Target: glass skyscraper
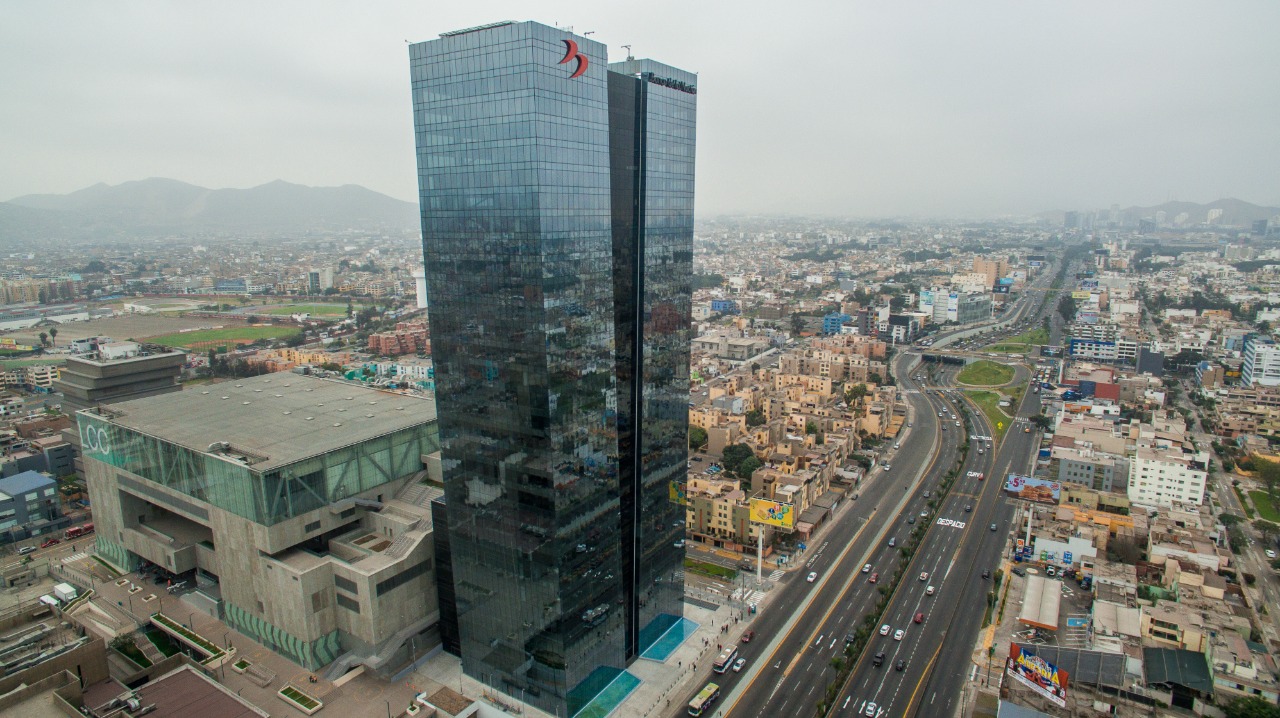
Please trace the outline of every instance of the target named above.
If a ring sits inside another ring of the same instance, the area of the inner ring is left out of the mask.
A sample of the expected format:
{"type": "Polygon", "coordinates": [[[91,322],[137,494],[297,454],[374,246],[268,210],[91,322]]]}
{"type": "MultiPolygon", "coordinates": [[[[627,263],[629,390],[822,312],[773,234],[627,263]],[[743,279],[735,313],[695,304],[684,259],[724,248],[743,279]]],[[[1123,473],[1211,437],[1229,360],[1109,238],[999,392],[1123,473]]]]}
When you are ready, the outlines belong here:
{"type": "Polygon", "coordinates": [[[525,21],[452,32],[410,48],[423,240],[445,482],[451,585],[441,585],[443,611],[455,610],[463,669],[472,677],[556,715],[571,716],[681,618],[683,592],[683,508],[671,498],[686,469],[690,335],[696,75],[646,59],[607,64],[605,45],[552,27],[525,21]]]}

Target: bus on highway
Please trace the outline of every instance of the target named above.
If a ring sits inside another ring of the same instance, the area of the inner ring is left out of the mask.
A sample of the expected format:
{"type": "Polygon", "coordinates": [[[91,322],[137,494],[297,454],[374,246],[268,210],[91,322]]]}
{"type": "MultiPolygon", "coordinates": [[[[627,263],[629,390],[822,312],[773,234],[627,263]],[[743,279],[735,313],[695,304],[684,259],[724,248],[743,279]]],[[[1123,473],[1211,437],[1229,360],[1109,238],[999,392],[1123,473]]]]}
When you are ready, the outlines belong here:
{"type": "Polygon", "coordinates": [[[732,665],[738,654],[737,648],[731,645],[723,650],[719,655],[713,665],[714,672],[722,674],[726,672],[732,665]]]}
{"type": "Polygon", "coordinates": [[[719,686],[714,683],[708,683],[690,702],[688,706],[688,713],[692,716],[700,716],[714,704],[720,693],[719,686]]]}

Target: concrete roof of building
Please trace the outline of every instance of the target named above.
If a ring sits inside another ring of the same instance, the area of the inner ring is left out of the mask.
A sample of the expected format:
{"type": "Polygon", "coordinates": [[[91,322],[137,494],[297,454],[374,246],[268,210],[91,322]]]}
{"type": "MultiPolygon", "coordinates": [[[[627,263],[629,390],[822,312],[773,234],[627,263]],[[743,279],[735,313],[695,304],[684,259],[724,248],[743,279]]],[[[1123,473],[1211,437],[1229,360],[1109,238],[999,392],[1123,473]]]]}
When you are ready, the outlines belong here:
{"type": "Polygon", "coordinates": [[[170,717],[184,718],[268,718],[269,714],[246,701],[189,666],[184,665],[136,689],[137,698],[143,706],[155,705],[155,710],[150,714],[160,718],[170,717]]]}
{"type": "MultiPolygon", "coordinates": [[[[373,389],[356,384],[279,371],[257,377],[195,386],[179,391],[101,407],[102,416],[117,425],[204,453],[216,442],[228,442],[228,455],[244,454],[254,471],[267,471],[436,420],[435,400],[373,389]]],[[[80,412],[95,417],[98,410],[86,409],[80,412]]]]}
{"type": "Polygon", "coordinates": [[[28,470],[0,480],[0,492],[9,496],[21,495],[28,492],[56,484],[52,478],[33,470],[28,470]]]}

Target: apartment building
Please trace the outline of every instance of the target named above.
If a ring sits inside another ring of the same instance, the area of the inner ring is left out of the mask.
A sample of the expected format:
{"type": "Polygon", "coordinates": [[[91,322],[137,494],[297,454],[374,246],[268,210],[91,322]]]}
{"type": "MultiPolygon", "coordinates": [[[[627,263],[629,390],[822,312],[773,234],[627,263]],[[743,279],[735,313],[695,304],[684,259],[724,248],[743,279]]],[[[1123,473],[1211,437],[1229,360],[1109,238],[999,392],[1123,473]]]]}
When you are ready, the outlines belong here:
{"type": "Polygon", "coordinates": [[[1176,449],[1164,449],[1140,446],[1136,451],[1130,465],[1128,488],[1129,498],[1136,503],[1148,505],[1168,505],[1179,503],[1199,505],[1204,501],[1207,473],[1203,470],[1195,467],[1190,456],[1176,449]]]}
{"type": "Polygon", "coordinates": [[[1252,334],[1245,343],[1241,378],[1242,383],[1247,386],[1280,386],[1280,348],[1271,338],[1252,334]]]}

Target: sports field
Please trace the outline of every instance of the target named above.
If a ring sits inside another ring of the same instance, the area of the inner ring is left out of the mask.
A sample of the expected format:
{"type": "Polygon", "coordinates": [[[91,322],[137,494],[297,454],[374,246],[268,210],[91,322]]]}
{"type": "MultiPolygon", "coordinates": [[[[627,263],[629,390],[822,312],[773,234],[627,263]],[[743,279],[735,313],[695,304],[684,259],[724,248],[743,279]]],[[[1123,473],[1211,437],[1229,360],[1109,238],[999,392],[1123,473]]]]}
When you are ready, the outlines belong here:
{"type": "Polygon", "coordinates": [[[286,338],[297,334],[301,329],[285,326],[246,326],[218,329],[200,330],[149,337],[148,342],[166,346],[193,349],[205,349],[217,346],[227,346],[250,343],[262,338],[286,338]]]}
{"type": "MultiPolygon", "coordinates": [[[[276,316],[285,316],[304,313],[319,317],[346,317],[346,303],[323,303],[321,304],[294,304],[259,308],[251,311],[252,314],[260,314],[276,316]]],[[[356,303],[353,307],[353,312],[362,309],[364,305],[356,303]]]]}

